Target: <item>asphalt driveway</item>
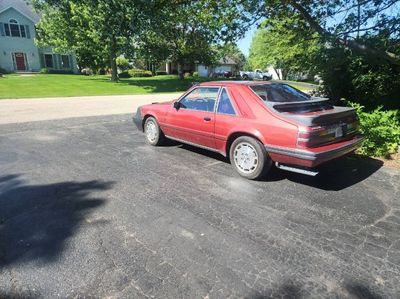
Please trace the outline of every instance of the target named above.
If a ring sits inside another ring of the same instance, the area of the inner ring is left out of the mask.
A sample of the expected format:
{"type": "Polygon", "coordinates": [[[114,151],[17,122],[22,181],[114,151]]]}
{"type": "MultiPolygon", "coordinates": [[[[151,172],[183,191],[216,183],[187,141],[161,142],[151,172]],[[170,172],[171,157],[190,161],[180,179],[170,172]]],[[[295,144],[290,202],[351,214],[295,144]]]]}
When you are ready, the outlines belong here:
{"type": "Polygon", "coordinates": [[[0,125],[0,298],[14,297],[21,298],[215,298],[397,298],[400,293],[400,172],[383,166],[377,161],[362,161],[353,157],[337,161],[323,168],[320,176],[313,178],[275,170],[268,181],[257,182],[241,179],[224,159],[209,152],[177,144],[156,148],[145,145],[143,137],[131,123],[130,114],[15,124],[0,125]]]}

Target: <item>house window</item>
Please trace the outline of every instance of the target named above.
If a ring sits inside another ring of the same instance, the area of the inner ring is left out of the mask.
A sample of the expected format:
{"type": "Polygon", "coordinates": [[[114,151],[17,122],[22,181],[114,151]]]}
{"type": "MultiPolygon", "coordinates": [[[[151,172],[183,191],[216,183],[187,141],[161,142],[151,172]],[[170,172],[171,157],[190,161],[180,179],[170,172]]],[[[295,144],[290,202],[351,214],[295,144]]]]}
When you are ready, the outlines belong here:
{"type": "Polygon", "coordinates": [[[14,19],[10,19],[9,23],[0,23],[0,35],[5,36],[13,37],[30,38],[29,26],[27,25],[20,25],[17,23],[19,22],[14,19]]]}
{"type": "Polygon", "coordinates": [[[8,36],[12,35],[10,33],[10,27],[8,23],[5,23],[4,26],[5,35],[8,36]]]}
{"type": "Polygon", "coordinates": [[[9,25],[12,38],[13,37],[21,37],[20,27],[17,21],[13,19],[11,19],[9,25]]]}
{"type": "Polygon", "coordinates": [[[70,67],[70,61],[69,57],[70,59],[69,55],[61,55],[61,58],[62,68],[69,69],[70,67]]]}
{"type": "Polygon", "coordinates": [[[20,26],[21,37],[25,38],[26,37],[25,26],[21,25],[20,26]]]}
{"type": "Polygon", "coordinates": [[[51,54],[44,54],[44,59],[45,67],[48,68],[53,68],[54,64],[53,63],[53,55],[51,54]]]}

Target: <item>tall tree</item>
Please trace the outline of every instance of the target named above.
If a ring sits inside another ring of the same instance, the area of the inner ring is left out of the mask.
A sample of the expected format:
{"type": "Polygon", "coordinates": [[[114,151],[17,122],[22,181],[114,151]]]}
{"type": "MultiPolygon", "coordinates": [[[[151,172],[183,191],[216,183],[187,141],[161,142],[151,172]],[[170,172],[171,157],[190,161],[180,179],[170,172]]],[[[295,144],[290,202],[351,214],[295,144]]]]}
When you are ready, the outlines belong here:
{"type": "Polygon", "coordinates": [[[158,58],[168,58],[177,63],[180,77],[183,78],[183,65],[186,63],[190,64],[195,62],[199,63],[212,64],[218,55],[218,53],[213,46],[235,40],[244,32],[248,23],[252,21],[252,17],[249,12],[250,5],[254,5],[258,1],[252,0],[244,4],[234,0],[165,0],[160,2],[163,6],[155,18],[149,19],[153,26],[143,35],[139,46],[146,50],[149,55],[158,58]]]}
{"type": "Polygon", "coordinates": [[[34,0],[34,5],[43,12],[43,17],[38,26],[38,40],[39,44],[53,46],[59,49],[73,49],[78,53],[78,57],[84,57],[96,61],[96,57],[104,59],[104,55],[106,51],[112,72],[111,81],[118,81],[116,59],[120,53],[124,53],[124,49],[132,47],[134,37],[140,34],[141,29],[143,8],[145,5],[145,1],[117,0],[34,0]],[[93,54],[88,56],[88,52],[93,54]]]}
{"type": "Polygon", "coordinates": [[[286,79],[289,73],[302,72],[315,72],[315,68],[314,61],[321,46],[320,39],[307,28],[302,20],[297,17],[293,16],[280,19],[272,19],[264,21],[258,29],[252,41],[250,48],[249,61],[253,69],[256,68],[264,69],[268,66],[273,66],[278,76],[282,75],[282,79],[286,79]]]}
{"type": "Polygon", "coordinates": [[[332,45],[341,45],[358,53],[369,57],[390,63],[390,64],[400,66],[400,54],[398,49],[400,33],[400,2],[397,0],[337,0],[333,1],[325,0],[269,0],[267,1],[261,1],[252,6],[252,12],[259,17],[261,16],[270,19],[277,19],[289,16],[296,16],[302,19],[313,32],[318,34],[324,41],[332,45]],[[362,39],[362,35],[376,35],[384,32],[389,36],[391,41],[396,41],[378,45],[371,44],[362,39]]]}

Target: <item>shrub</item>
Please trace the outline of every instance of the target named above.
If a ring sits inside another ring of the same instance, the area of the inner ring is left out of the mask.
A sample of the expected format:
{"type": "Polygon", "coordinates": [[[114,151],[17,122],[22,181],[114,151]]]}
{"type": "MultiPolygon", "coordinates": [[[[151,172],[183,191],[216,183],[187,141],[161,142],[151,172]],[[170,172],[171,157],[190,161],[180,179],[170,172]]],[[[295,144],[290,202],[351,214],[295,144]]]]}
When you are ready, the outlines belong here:
{"type": "Polygon", "coordinates": [[[41,69],[40,69],[39,73],[42,74],[49,74],[49,69],[47,68],[43,68],[41,69]]]}
{"type": "Polygon", "coordinates": [[[365,137],[365,139],[361,147],[358,152],[363,155],[383,157],[389,158],[391,154],[395,153],[399,150],[400,142],[400,110],[390,110],[384,111],[381,106],[370,112],[364,112],[364,106],[354,103],[350,103],[351,106],[356,109],[358,115],[360,120],[360,128],[365,137]]]}
{"type": "Polygon", "coordinates": [[[336,47],[324,49],[322,54],[318,58],[316,62],[322,78],[324,89],[330,99],[338,102],[342,97],[352,102],[356,102],[364,106],[366,110],[372,110],[382,105],[386,109],[397,109],[398,105],[398,96],[400,93],[400,70],[394,66],[382,61],[375,61],[359,55],[354,51],[350,51],[344,48],[336,47]]]}
{"type": "Polygon", "coordinates": [[[84,68],[81,70],[81,74],[86,75],[88,76],[93,74],[93,71],[89,68],[84,68]]]}
{"type": "Polygon", "coordinates": [[[194,78],[198,78],[199,77],[199,73],[197,72],[193,72],[193,76],[194,78]]]}
{"type": "Polygon", "coordinates": [[[151,71],[148,71],[140,69],[132,69],[128,71],[128,72],[131,77],[152,77],[153,75],[151,71]]]}
{"type": "Polygon", "coordinates": [[[189,72],[185,72],[184,75],[185,78],[191,77],[191,73],[189,72]]]}
{"type": "Polygon", "coordinates": [[[156,71],[156,75],[168,75],[166,71],[156,71]]]}
{"type": "Polygon", "coordinates": [[[121,56],[116,58],[116,63],[118,67],[121,71],[125,71],[129,69],[129,63],[128,59],[127,59],[124,57],[121,56]]]}
{"type": "Polygon", "coordinates": [[[0,74],[10,74],[8,73],[10,72],[5,69],[0,67],[0,74]]]}
{"type": "Polygon", "coordinates": [[[52,74],[73,74],[73,71],[69,70],[49,70],[49,73],[52,74]]]}
{"type": "Polygon", "coordinates": [[[121,78],[129,78],[132,76],[127,72],[129,71],[125,71],[123,72],[122,72],[118,75],[120,79],[121,78]]]}

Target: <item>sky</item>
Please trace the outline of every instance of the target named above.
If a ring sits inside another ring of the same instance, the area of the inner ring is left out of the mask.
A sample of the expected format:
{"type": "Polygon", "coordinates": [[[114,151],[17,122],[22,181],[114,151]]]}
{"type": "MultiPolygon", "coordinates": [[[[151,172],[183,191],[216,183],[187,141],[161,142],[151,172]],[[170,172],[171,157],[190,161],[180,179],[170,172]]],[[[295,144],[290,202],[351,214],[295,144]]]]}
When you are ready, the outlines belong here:
{"type": "Polygon", "coordinates": [[[257,29],[257,25],[253,25],[246,33],[244,37],[236,43],[241,51],[247,56],[249,55],[249,50],[252,39],[257,29]]]}

